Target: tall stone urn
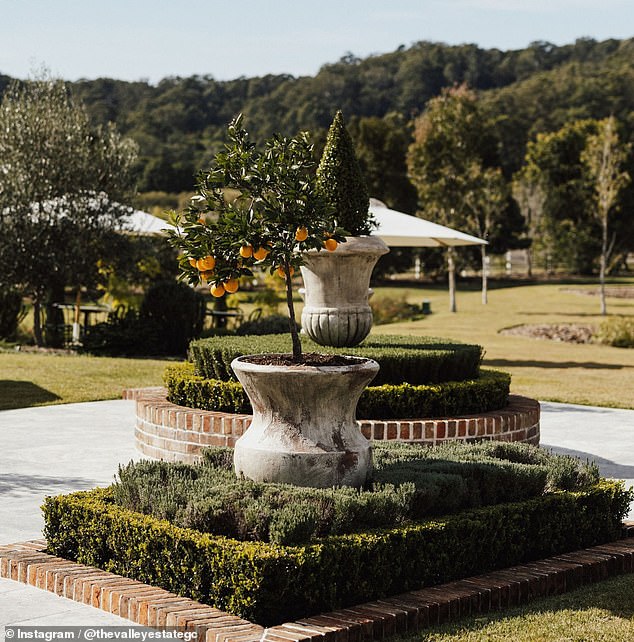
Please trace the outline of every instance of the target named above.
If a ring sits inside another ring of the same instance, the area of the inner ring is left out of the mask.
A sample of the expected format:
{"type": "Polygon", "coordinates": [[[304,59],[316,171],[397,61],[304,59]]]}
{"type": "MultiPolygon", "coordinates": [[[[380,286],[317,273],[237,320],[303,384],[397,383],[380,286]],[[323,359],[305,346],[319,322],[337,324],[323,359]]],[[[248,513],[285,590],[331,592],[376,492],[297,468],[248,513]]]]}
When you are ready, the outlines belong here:
{"type": "Polygon", "coordinates": [[[380,256],[389,252],[389,248],[380,238],[371,236],[349,237],[332,252],[322,251],[310,251],[306,253],[304,264],[301,268],[304,285],[304,294],[305,304],[301,317],[302,329],[317,343],[325,346],[350,347],[359,344],[369,333],[372,326],[372,312],[368,302],[370,277],[373,269],[380,256]]]}
{"type": "Polygon", "coordinates": [[[363,389],[374,378],[380,367],[374,360],[348,357],[346,365],[324,366],[298,365],[267,365],[249,362],[253,355],[236,358],[231,365],[250,400],[253,408],[252,424],[234,446],[234,466],[236,474],[255,481],[284,483],[324,488],[342,485],[360,487],[366,483],[372,470],[371,443],[363,436],[355,419],[356,406],[363,389]]]}

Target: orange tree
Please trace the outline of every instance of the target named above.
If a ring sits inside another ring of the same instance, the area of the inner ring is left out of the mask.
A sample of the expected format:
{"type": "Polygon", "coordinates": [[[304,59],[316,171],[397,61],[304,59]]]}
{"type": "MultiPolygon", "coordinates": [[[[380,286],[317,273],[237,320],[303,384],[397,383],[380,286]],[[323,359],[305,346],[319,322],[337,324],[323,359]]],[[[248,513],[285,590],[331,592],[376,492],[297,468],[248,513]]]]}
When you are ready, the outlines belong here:
{"type": "Polygon", "coordinates": [[[338,229],[332,210],[315,189],[313,149],[305,132],[291,139],[276,135],[265,142],[264,150],[258,150],[243,127],[241,114],[230,123],[224,151],[217,154],[210,169],[200,172],[197,179],[196,192],[187,211],[171,214],[175,228],[170,234],[170,242],[182,252],[180,260],[181,277],[194,286],[204,281],[210,285],[211,294],[217,298],[238,290],[240,276],[252,276],[253,266],[260,266],[284,278],[294,361],[301,362],[302,352],[296,324],[292,293],[292,275],[303,262],[304,253],[308,250],[334,250],[344,239],[345,230],[338,229]]]}

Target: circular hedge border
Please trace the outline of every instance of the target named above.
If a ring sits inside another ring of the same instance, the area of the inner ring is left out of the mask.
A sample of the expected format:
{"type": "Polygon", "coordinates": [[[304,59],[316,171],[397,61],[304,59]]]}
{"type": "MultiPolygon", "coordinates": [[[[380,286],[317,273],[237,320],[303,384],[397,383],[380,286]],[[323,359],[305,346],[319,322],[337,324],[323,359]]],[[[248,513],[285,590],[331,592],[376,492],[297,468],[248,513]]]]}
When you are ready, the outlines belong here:
{"type": "MultiPolygon", "coordinates": [[[[434,385],[388,384],[366,387],[357,406],[357,419],[399,419],[462,415],[497,410],[507,406],[511,375],[500,371],[482,370],[477,378],[464,381],[452,381],[434,385]]],[[[241,385],[236,381],[227,381],[205,378],[197,375],[193,364],[187,362],[168,366],[165,371],[164,378],[168,393],[168,400],[177,405],[213,411],[241,414],[251,414],[252,410],[248,398],[241,385]]]]}
{"type": "MultiPolygon", "coordinates": [[[[410,384],[415,386],[477,379],[484,351],[481,346],[460,343],[438,338],[391,335],[374,335],[369,337],[359,346],[352,348],[336,348],[319,346],[306,337],[301,336],[304,352],[321,352],[371,358],[379,363],[380,371],[372,383],[376,386],[387,384],[410,384]]],[[[212,337],[191,342],[189,350],[189,361],[195,365],[195,373],[205,379],[236,382],[236,378],[230,366],[233,359],[240,356],[263,353],[286,353],[290,351],[290,341],[288,335],[245,335],[212,337]]]]}

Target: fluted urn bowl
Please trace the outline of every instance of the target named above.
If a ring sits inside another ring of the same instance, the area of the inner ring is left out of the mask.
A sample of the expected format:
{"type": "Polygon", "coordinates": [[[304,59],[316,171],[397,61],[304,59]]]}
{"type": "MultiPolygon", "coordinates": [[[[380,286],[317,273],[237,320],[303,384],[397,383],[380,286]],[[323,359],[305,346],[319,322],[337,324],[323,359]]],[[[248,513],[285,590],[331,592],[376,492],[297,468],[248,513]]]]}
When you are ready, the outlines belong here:
{"type": "Polygon", "coordinates": [[[318,344],[326,346],[349,347],[357,345],[369,334],[373,322],[371,309],[369,305],[369,288],[371,273],[380,256],[388,252],[389,248],[380,238],[371,236],[349,237],[332,252],[322,251],[310,251],[306,253],[301,271],[304,283],[304,295],[305,305],[302,312],[301,321],[303,331],[318,344]]]}

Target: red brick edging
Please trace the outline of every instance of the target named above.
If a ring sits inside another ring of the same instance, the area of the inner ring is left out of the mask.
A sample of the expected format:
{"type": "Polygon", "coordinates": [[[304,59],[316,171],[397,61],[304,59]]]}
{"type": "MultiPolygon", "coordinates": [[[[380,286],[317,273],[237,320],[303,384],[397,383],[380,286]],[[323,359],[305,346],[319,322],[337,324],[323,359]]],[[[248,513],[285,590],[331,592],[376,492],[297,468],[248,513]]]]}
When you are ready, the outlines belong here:
{"type": "Polygon", "coordinates": [[[267,629],[209,606],[130,579],[46,554],[43,540],[0,546],[0,577],[19,581],[95,607],[142,625],[158,628],[175,626],[197,632],[199,641],[216,642],[369,642],[395,634],[408,634],[469,615],[515,606],[539,597],[557,594],[619,574],[634,572],[634,521],[623,526],[623,538],[614,542],[464,579],[282,624],[267,629]]]}
{"type": "MultiPolygon", "coordinates": [[[[136,400],[136,417],[135,440],[137,449],[149,457],[170,461],[193,462],[199,459],[200,450],[207,446],[233,446],[250,424],[251,416],[200,410],[176,405],[167,401],[165,388],[125,389],[123,398],[136,400]]],[[[477,415],[415,420],[358,420],[361,431],[370,440],[393,440],[434,446],[449,441],[495,440],[524,442],[538,445],[540,436],[540,407],[538,401],[518,395],[510,395],[507,407],[501,410],[488,412],[477,415]]]]}

